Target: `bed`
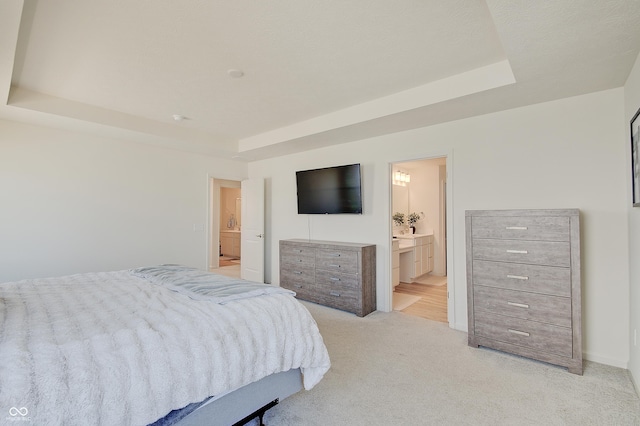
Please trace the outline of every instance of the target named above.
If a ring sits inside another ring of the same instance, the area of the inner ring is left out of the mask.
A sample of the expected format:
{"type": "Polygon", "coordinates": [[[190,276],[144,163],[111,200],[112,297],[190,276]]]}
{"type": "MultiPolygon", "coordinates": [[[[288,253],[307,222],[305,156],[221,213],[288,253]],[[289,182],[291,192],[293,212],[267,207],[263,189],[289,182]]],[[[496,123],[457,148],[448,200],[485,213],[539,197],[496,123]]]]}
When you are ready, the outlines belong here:
{"type": "Polygon", "coordinates": [[[279,400],[303,388],[309,390],[317,384],[330,367],[329,356],[315,322],[304,306],[293,297],[293,292],[271,285],[252,283],[177,265],[162,265],[128,270],[70,275],[65,277],[18,281],[0,284],[0,420],[30,420],[33,424],[96,425],[185,425],[210,424],[231,425],[262,413],[279,400]]]}

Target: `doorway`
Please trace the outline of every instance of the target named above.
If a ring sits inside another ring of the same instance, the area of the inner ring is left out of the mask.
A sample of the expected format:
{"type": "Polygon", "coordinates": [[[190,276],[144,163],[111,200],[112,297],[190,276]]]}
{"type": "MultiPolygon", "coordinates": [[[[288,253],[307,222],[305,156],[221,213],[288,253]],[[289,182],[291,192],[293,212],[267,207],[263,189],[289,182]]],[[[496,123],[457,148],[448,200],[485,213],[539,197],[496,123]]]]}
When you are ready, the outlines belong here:
{"type": "Polygon", "coordinates": [[[392,264],[399,271],[394,270],[392,282],[392,301],[393,309],[411,315],[418,316],[431,320],[448,323],[448,306],[447,247],[447,198],[446,194],[447,182],[447,157],[434,158],[392,163],[392,213],[393,222],[392,264]]]}
{"type": "Polygon", "coordinates": [[[211,214],[210,229],[210,246],[209,270],[217,273],[235,278],[241,278],[241,236],[242,216],[241,181],[211,178],[210,210],[211,214]]]}

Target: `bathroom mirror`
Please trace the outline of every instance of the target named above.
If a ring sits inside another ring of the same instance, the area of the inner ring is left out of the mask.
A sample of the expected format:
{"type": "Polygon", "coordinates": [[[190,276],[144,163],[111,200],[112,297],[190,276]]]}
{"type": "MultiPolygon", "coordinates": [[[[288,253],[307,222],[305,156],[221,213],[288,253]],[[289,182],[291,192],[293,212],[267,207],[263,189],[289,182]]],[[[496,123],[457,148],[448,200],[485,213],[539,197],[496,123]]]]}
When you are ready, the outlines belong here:
{"type": "Polygon", "coordinates": [[[220,187],[220,230],[239,230],[241,226],[241,197],[240,199],[241,192],[240,188],[220,187]]]}
{"type": "Polygon", "coordinates": [[[392,191],[392,203],[393,209],[392,214],[399,212],[405,214],[405,220],[408,215],[409,211],[409,199],[408,186],[399,186],[394,184],[392,191]]]}
{"type": "Polygon", "coordinates": [[[241,213],[242,209],[241,208],[241,198],[239,197],[237,197],[235,201],[235,209],[237,221],[237,228],[240,229],[241,225],[241,218],[242,220],[241,213]]]}

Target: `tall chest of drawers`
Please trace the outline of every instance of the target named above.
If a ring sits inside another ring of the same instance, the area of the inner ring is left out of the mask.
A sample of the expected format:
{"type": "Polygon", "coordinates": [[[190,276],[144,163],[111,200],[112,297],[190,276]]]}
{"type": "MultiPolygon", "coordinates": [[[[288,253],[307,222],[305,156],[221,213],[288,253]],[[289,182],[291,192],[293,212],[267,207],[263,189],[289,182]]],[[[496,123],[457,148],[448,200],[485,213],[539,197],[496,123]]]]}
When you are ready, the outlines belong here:
{"type": "Polygon", "coordinates": [[[280,286],[295,291],[298,298],[354,313],[362,317],[376,310],[376,245],[293,239],[295,240],[280,240],[280,286]]]}
{"type": "Polygon", "coordinates": [[[472,347],[484,346],[567,367],[571,373],[582,374],[581,295],[580,256],[580,229],[579,210],[575,209],[557,210],[475,210],[466,212],[466,254],[469,332],[468,343],[472,347]]]}

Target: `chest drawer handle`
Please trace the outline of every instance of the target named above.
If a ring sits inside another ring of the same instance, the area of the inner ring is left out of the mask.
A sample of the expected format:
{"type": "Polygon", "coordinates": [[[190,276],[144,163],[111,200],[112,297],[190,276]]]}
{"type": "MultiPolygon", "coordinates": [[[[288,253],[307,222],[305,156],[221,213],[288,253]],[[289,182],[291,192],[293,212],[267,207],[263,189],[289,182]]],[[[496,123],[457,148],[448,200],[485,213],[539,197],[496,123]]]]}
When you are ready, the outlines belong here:
{"type": "Polygon", "coordinates": [[[330,294],[331,296],[340,297],[340,293],[336,292],[332,292],[334,291],[330,292],[330,294]]]}
{"type": "Polygon", "coordinates": [[[302,288],[302,285],[298,284],[297,284],[292,285],[296,288],[302,288]]]}
{"type": "Polygon", "coordinates": [[[513,302],[508,301],[507,304],[511,306],[525,308],[529,309],[529,305],[528,304],[524,304],[513,302]]]}
{"type": "Polygon", "coordinates": [[[529,228],[525,226],[506,226],[506,229],[509,230],[526,230],[529,228]]]}
{"type": "Polygon", "coordinates": [[[300,271],[293,271],[294,275],[295,274],[301,275],[303,273],[300,271]]]}
{"type": "Polygon", "coordinates": [[[332,254],[329,256],[336,257],[341,257],[341,254],[339,253],[334,253],[336,254],[332,254]]]}
{"type": "Polygon", "coordinates": [[[511,275],[507,275],[507,278],[515,279],[520,280],[527,280],[530,278],[527,276],[511,275]]]}
{"type": "Polygon", "coordinates": [[[518,254],[528,254],[528,251],[526,250],[508,250],[510,249],[506,250],[507,253],[518,254]]]}
{"type": "Polygon", "coordinates": [[[525,336],[525,337],[529,337],[530,335],[530,333],[517,330],[512,329],[508,329],[508,332],[518,335],[525,336]]]}
{"type": "Polygon", "coordinates": [[[338,264],[331,264],[328,266],[340,268],[342,266],[338,264]]]}
{"type": "Polygon", "coordinates": [[[340,278],[334,277],[330,277],[330,280],[333,281],[340,281],[340,278]]]}

